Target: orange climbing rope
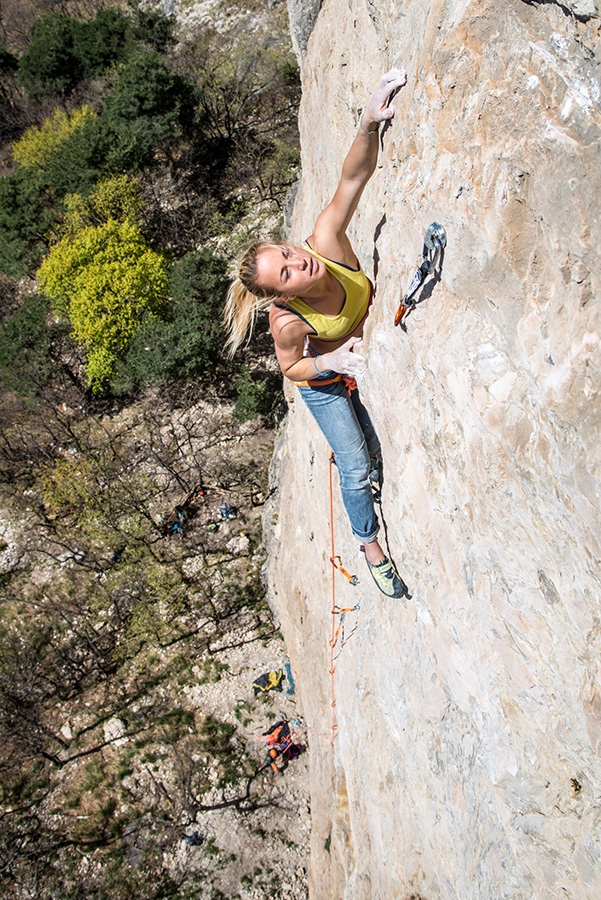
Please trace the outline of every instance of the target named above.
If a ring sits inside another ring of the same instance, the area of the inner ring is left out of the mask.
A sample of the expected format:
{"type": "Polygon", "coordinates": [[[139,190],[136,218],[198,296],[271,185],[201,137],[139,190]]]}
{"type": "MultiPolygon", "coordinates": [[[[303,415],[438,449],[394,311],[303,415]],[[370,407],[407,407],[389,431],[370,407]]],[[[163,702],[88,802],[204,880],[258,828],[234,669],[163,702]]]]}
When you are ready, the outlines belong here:
{"type": "Polygon", "coordinates": [[[332,565],[331,594],[331,608],[332,618],[330,648],[330,659],[331,691],[332,696],[331,703],[331,743],[333,747],[337,728],[335,710],[336,705],[335,684],[335,673],[336,669],[334,653],[343,624],[345,614],[358,609],[358,604],[353,607],[341,608],[336,604],[336,594],[335,577],[337,569],[354,586],[359,583],[356,575],[352,575],[343,567],[341,557],[335,551],[333,500],[333,467],[336,463],[334,454],[331,450],[329,460],[329,507],[330,517],[331,551],[330,561],[332,565]]]}

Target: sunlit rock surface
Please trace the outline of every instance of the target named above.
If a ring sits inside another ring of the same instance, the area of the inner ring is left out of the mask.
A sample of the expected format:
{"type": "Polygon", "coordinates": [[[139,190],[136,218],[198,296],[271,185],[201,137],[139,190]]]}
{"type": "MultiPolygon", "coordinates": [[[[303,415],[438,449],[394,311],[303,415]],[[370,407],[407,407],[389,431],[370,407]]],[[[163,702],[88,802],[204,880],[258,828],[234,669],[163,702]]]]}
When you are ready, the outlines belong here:
{"type": "Polygon", "coordinates": [[[336,554],[361,583],[355,588],[336,574],[336,604],[360,609],[347,615],[335,650],[336,738],[332,750],[330,653],[331,599],[327,445],[291,390],[291,412],[273,463],[274,500],[268,513],[270,594],[284,631],[310,731],[313,829],[312,897],[316,900],[391,900],[453,898],[598,900],[601,895],[601,782],[600,373],[601,126],[599,64],[601,52],[599,6],[590,0],[560,4],[473,0],[325,0],[303,56],[302,175],[290,237],[300,243],[331,196],[362,109],[380,73],[395,64],[406,66],[409,82],[395,102],[396,119],[383,135],[380,163],[349,231],[357,253],[378,291],[363,343],[368,368],[361,385],[384,449],[383,535],[412,593],[411,599],[390,602],[375,590],[349,531],[335,482],[336,554]],[[443,224],[449,236],[440,281],[407,321],[407,335],[393,325],[394,312],[420,261],[424,230],[434,220],[443,224]]]}

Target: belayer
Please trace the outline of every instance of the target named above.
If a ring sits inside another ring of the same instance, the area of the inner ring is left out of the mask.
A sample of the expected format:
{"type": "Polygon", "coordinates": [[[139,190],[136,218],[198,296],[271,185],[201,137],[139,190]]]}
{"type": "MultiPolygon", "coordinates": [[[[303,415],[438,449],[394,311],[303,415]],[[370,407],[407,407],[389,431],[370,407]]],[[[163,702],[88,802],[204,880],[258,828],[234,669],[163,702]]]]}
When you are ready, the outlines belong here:
{"type": "Polygon", "coordinates": [[[226,321],[229,331],[228,343],[232,356],[252,329],[258,310],[269,308],[270,327],[282,373],[299,387],[300,393],[334,453],[344,503],[354,536],[363,544],[367,564],[378,588],[389,597],[401,597],[406,590],[392,562],[385,555],[377,539],[379,524],[375,511],[370,475],[381,455],[380,444],[358,392],[355,376],[364,372],[364,358],[352,351],[360,341],[373,296],[373,286],[362,270],[346,232],[365,187],[375,170],[379,147],[378,126],[395,115],[389,101],[406,80],[405,72],[396,68],[383,75],[360,120],[359,130],[343,163],[340,181],[330,204],[318,215],[312,233],[301,247],[259,240],[251,243],[240,263],[238,277],[230,287],[226,305],[226,321]]]}

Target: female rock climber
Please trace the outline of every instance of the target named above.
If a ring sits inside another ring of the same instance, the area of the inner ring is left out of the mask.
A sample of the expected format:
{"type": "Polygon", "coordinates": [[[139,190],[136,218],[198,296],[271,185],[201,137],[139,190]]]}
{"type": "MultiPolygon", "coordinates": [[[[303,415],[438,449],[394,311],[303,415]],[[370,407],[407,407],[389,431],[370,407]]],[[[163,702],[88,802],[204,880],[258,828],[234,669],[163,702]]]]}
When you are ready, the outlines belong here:
{"type": "Polygon", "coordinates": [[[392,69],[382,77],[361,117],[359,130],[343,163],[340,181],[330,204],[318,215],[313,232],[302,247],[256,241],[248,248],[240,264],[238,278],[231,284],[226,304],[226,320],[229,330],[229,345],[232,355],[251,330],[258,310],[270,308],[269,321],[277,357],[284,375],[297,385],[304,400],[333,451],[339,475],[342,496],[354,536],[362,543],[368,567],[378,588],[389,597],[401,597],[406,590],[392,562],[385,555],[377,539],[379,524],[375,511],[370,476],[380,457],[380,444],[358,392],[354,377],[364,371],[364,359],[353,351],[360,342],[374,289],[362,270],[346,233],[363,191],[376,166],[379,143],[379,125],[395,115],[389,101],[407,79],[402,69],[392,69]]]}

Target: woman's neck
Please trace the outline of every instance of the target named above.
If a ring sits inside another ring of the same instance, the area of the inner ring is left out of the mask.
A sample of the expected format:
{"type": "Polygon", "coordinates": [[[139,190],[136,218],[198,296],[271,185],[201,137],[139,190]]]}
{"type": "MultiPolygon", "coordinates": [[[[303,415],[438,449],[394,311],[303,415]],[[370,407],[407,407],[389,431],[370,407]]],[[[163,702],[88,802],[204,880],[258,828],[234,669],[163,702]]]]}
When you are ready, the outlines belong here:
{"type": "Polygon", "coordinates": [[[326,302],[339,297],[340,293],[344,293],[342,286],[340,283],[330,272],[326,271],[320,280],[307,291],[297,296],[304,301],[310,303],[317,302],[315,303],[326,302]]]}

